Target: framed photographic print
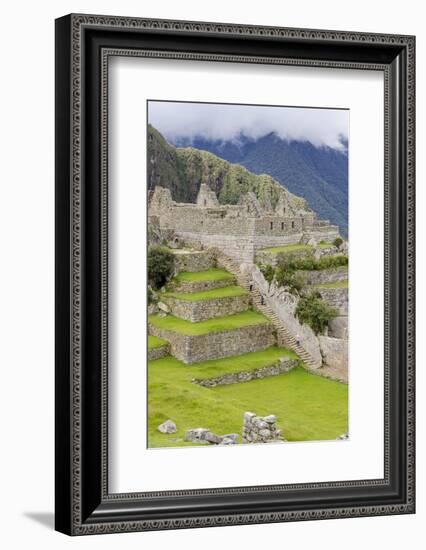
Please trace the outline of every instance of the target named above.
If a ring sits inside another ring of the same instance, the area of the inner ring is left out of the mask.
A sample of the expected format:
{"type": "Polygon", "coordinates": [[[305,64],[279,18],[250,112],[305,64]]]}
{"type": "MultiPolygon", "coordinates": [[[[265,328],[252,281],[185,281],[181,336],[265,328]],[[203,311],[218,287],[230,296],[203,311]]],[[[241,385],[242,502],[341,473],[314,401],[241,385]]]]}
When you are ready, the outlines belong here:
{"type": "Polygon", "coordinates": [[[414,513],[414,500],[414,53],[415,37],[72,14],[56,20],[56,530],[73,535],[414,513]]]}

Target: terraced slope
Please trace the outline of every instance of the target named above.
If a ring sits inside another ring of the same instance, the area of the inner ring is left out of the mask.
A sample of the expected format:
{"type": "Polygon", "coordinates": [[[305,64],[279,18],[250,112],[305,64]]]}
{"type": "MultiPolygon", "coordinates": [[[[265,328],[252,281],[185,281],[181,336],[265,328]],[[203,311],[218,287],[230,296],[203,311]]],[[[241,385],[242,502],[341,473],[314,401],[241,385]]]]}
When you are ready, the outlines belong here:
{"type": "Polygon", "coordinates": [[[251,299],[256,299],[247,289],[237,285],[236,277],[224,269],[214,268],[202,272],[180,273],[159,298],[171,309],[169,314],[162,313],[149,316],[149,342],[150,352],[167,349],[170,355],[149,361],[148,371],[149,447],[197,445],[184,440],[185,431],[202,426],[220,434],[241,432],[243,413],[250,409],[261,415],[275,414],[286,439],[292,441],[319,439],[334,439],[347,431],[347,386],[315,376],[298,367],[282,375],[278,366],[300,359],[295,352],[281,345],[276,345],[276,330],[270,319],[261,312],[252,309],[251,299]],[[177,424],[177,434],[161,434],[157,427],[169,418],[177,424]],[[238,299],[243,310],[236,314],[217,316],[217,312],[228,310],[238,299]],[[186,319],[187,312],[196,313],[200,308],[208,318],[194,322],[186,319]],[[225,381],[225,385],[205,386],[222,378],[238,379],[238,383],[225,381]]]}

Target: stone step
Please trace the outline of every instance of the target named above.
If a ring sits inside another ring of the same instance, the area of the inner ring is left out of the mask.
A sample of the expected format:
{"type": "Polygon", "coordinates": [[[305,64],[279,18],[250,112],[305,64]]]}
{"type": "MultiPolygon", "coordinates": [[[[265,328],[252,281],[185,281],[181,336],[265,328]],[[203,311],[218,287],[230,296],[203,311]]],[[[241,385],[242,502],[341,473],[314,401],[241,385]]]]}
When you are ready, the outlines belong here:
{"type": "Polygon", "coordinates": [[[260,311],[271,320],[278,334],[282,339],[284,345],[296,352],[310,367],[317,368],[321,366],[302,346],[298,346],[295,339],[282,324],[282,322],[269,306],[262,304],[262,296],[258,289],[249,281],[247,277],[241,274],[238,264],[226,256],[223,252],[217,250],[215,251],[218,263],[235,275],[240,285],[249,290],[252,297],[252,302],[255,308],[260,311]]]}
{"type": "Polygon", "coordinates": [[[225,287],[222,289],[212,289],[215,297],[211,297],[212,293],[211,291],[192,293],[186,293],[164,294],[159,296],[161,301],[167,305],[172,315],[174,316],[194,323],[210,319],[228,316],[243,312],[248,310],[250,305],[250,296],[243,288],[234,286],[236,287],[225,287]],[[225,295],[232,292],[236,292],[236,295],[225,295]],[[196,295],[199,299],[193,299],[196,295]]]}

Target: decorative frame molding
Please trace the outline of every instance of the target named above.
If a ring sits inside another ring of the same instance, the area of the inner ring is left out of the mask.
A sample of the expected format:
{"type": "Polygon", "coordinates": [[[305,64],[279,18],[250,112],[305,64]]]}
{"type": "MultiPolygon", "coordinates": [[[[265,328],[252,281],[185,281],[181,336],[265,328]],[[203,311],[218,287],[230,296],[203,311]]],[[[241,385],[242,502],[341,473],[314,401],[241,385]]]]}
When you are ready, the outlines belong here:
{"type": "Polygon", "coordinates": [[[300,29],[84,15],[69,15],[56,21],[56,415],[56,529],[71,535],[319,519],[414,513],[414,229],[415,39],[411,36],[386,35],[300,29]],[[107,451],[108,355],[107,351],[108,287],[108,215],[107,125],[108,121],[108,58],[116,55],[199,60],[377,70],[384,72],[385,84],[385,410],[385,474],[383,480],[372,480],[148,493],[108,494],[107,451]],[[178,509],[173,503],[177,496],[187,499],[187,509],[178,509]],[[321,495],[327,496],[329,504],[321,503],[321,495]]]}

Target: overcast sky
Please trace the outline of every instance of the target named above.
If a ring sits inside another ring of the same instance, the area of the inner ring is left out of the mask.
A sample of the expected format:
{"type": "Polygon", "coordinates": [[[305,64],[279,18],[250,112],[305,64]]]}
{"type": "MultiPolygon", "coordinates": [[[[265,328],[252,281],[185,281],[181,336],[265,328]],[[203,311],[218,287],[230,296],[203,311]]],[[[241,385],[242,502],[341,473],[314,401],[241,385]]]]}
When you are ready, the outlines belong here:
{"type": "Polygon", "coordinates": [[[148,101],[148,114],[149,122],[163,134],[169,141],[173,142],[179,138],[185,138],[192,139],[197,136],[216,140],[237,140],[241,134],[256,139],[270,133],[274,132],[283,139],[305,141],[309,141],[316,146],[327,146],[338,149],[342,147],[341,138],[347,139],[349,128],[349,111],[347,110],[239,105],[232,105],[201,103],[188,103],[148,101]]]}

